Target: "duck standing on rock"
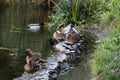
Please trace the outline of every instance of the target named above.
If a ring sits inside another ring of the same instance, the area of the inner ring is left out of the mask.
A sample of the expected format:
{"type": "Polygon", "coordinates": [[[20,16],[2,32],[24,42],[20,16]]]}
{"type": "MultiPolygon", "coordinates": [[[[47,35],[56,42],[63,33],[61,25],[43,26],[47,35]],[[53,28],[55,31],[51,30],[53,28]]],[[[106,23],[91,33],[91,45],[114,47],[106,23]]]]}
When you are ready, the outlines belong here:
{"type": "Polygon", "coordinates": [[[24,71],[28,73],[33,73],[39,69],[39,67],[45,65],[43,64],[47,62],[46,61],[34,56],[32,56],[32,52],[31,49],[27,49],[26,52],[26,61],[27,63],[24,67],[24,71]]]}
{"type": "Polygon", "coordinates": [[[30,28],[28,30],[32,32],[38,32],[44,29],[43,28],[44,23],[42,22],[39,24],[32,24],[26,25],[30,28]]]}

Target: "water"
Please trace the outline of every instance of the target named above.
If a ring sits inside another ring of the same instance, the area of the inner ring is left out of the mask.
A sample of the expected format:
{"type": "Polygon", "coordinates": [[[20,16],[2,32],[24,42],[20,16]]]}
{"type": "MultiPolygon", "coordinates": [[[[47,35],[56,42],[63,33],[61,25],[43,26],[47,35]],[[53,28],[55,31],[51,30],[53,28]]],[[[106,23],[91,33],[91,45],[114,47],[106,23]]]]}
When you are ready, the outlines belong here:
{"type": "Polygon", "coordinates": [[[43,8],[38,7],[34,7],[30,5],[29,6],[19,5],[18,6],[10,7],[4,10],[3,9],[1,13],[0,11],[0,80],[11,80],[16,77],[20,76],[23,72],[23,67],[26,62],[25,61],[25,52],[24,54],[25,49],[30,48],[31,48],[36,55],[40,56],[45,59],[49,56],[51,51],[52,51],[52,47],[49,44],[49,40],[48,42],[50,32],[47,29],[48,16],[48,12],[47,8],[41,7],[43,8]],[[41,22],[45,22],[45,25],[42,32],[34,33],[27,30],[28,29],[27,25],[31,23],[39,23],[41,22]]]}

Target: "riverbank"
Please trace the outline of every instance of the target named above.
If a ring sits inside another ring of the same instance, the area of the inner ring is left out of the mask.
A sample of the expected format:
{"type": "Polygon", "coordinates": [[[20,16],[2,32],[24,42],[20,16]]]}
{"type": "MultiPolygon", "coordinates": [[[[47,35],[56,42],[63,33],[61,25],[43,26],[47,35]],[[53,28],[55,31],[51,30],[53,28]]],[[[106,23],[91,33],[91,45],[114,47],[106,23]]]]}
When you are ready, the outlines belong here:
{"type": "Polygon", "coordinates": [[[119,51],[120,47],[120,25],[119,21],[120,17],[119,15],[120,15],[119,9],[118,7],[120,3],[118,0],[114,0],[112,1],[108,1],[107,5],[103,5],[109,9],[110,10],[105,10],[103,14],[101,14],[100,20],[101,18],[99,25],[101,29],[102,27],[101,32],[104,36],[104,38],[102,39],[98,39],[97,43],[97,47],[95,51],[91,56],[90,64],[91,70],[91,72],[94,78],[94,80],[120,80],[120,49],[119,51]]]}
{"type": "Polygon", "coordinates": [[[120,49],[119,51],[120,47],[120,28],[118,27],[114,28],[116,27],[113,28],[109,30],[108,31],[108,32],[104,39],[98,41],[96,50],[95,51],[91,56],[90,67],[91,65],[91,71],[93,72],[90,72],[94,75],[95,79],[93,80],[119,80],[120,78],[120,49]]]}
{"type": "MultiPolygon", "coordinates": [[[[60,5],[56,5],[59,6],[57,12],[50,16],[50,17],[52,24],[49,25],[57,28],[58,24],[65,24],[74,21],[76,25],[80,25],[79,29],[82,29],[81,27],[83,24],[83,28],[86,31],[86,27],[88,29],[87,32],[93,33],[94,34],[98,37],[94,44],[96,44],[96,48],[94,48],[93,52],[90,54],[88,62],[90,63],[85,65],[87,65],[91,67],[91,69],[89,72],[93,78],[91,79],[96,80],[119,80],[120,78],[120,62],[119,57],[120,53],[119,49],[120,43],[120,27],[119,29],[120,24],[119,19],[120,19],[119,4],[120,4],[119,0],[112,0],[104,1],[106,0],[101,1],[97,1],[89,2],[92,4],[86,3],[90,1],[84,1],[82,2],[77,0],[75,3],[74,0],[71,4],[68,2],[64,1],[64,3],[60,5]],[[93,29],[90,28],[86,26],[86,24],[90,26],[92,24],[97,24],[97,28],[96,26],[93,26],[93,29]],[[93,32],[97,30],[99,31],[96,33],[93,32]],[[63,4],[66,3],[67,5],[63,4]],[[76,5],[76,7],[73,6],[76,5]],[[71,8],[72,6],[72,10],[71,8]],[[70,6],[67,6],[68,5],[70,6]],[[85,6],[86,5],[88,6],[85,6]]],[[[86,41],[87,40],[91,40],[92,39],[87,39],[90,36],[87,36],[86,41]]],[[[95,36],[93,35],[92,35],[93,37],[95,36]]]]}

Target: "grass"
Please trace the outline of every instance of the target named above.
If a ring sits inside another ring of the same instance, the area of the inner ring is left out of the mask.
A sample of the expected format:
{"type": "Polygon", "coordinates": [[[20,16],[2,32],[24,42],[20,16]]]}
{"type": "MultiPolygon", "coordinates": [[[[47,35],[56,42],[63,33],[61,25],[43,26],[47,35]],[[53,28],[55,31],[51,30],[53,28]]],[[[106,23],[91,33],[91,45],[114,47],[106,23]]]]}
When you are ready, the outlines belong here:
{"type": "Polygon", "coordinates": [[[102,12],[99,24],[103,29],[108,29],[108,28],[110,29],[106,31],[108,32],[107,34],[105,38],[106,39],[100,40],[100,41],[97,45],[97,49],[95,51],[92,55],[90,62],[91,70],[92,75],[97,79],[95,80],[120,80],[120,71],[117,71],[118,69],[120,70],[120,14],[119,10],[120,10],[119,4],[120,6],[120,1],[118,0],[111,0],[105,1],[107,0],[102,0],[103,2],[101,9],[102,8],[104,7],[105,8],[100,10],[104,12],[102,12]]]}
{"type": "Polygon", "coordinates": [[[97,46],[97,49],[96,49],[94,54],[92,54],[92,60],[90,61],[91,65],[90,64],[92,73],[97,79],[95,80],[118,80],[120,79],[120,75],[119,72],[115,71],[118,69],[120,69],[120,27],[118,26],[119,27],[115,27],[110,30],[111,33],[107,34],[106,38],[102,40],[101,39],[97,46]]]}

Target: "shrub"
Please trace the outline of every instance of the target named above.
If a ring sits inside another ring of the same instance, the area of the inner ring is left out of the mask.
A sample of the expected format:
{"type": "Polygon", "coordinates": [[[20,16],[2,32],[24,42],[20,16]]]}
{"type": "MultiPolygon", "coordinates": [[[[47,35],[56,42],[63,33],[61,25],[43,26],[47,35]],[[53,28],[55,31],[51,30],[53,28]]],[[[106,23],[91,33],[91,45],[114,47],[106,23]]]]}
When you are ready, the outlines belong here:
{"type": "Polygon", "coordinates": [[[100,5],[101,1],[95,0],[69,0],[71,1],[67,0],[61,0],[60,3],[58,3],[56,4],[57,10],[55,13],[52,13],[49,18],[50,18],[51,22],[49,25],[51,27],[56,27],[60,24],[65,24],[69,23],[73,21],[77,24],[80,25],[80,24],[84,24],[89,22],[93,22],[98,19],[99,15],[97,15],[99,11],[100,5]]]}

